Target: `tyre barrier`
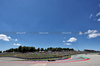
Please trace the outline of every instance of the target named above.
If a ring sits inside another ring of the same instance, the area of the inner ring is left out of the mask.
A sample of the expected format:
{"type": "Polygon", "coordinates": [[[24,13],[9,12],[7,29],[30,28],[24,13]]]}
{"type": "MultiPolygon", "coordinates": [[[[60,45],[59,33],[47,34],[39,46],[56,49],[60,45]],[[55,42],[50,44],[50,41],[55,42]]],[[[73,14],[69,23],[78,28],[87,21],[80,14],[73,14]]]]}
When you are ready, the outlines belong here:
{"type": "Polygon", "coordinates": [[[50,61],[57,61],[55,60],[49,59],[51,60],[47,60],[50,61]]]}

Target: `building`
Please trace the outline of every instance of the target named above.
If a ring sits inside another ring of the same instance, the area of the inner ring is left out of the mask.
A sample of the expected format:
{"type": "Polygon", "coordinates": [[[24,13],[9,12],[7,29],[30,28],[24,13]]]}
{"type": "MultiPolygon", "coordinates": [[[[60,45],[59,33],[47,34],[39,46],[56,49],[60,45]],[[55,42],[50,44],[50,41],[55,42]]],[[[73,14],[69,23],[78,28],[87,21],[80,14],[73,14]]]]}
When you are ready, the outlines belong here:
{"type": "Polygon", "coordinates": [[[95,52],[95,50],[85,49],[84,50],[84,51],[89,52],[95,52]]]}

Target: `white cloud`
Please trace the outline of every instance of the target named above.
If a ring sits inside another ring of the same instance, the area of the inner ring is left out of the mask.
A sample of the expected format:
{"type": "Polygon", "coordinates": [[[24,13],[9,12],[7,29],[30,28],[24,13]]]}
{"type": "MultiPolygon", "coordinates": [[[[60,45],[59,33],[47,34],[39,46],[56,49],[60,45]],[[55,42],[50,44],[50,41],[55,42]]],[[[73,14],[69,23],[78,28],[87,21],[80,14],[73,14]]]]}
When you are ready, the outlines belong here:
{"type": "Polygon", "coordinates": [[[69,43],[68,43],[64,43],[64,45],[73,45],[69,43]]]}
{"type": "Polygon", "coordinates": [[[3,34],[0,34],[0,39],[6,41],[10,41],[11,37],[3,34]]]}
{"type": "MultiPolygon", "coordinates": [[[[99,11],[96,15],[96,17],[100,16],[100,12],[99,11]]],[[[97,21],[100,21],[100,18],[98,18],[97,21]]],[[[99,5],[100,5],[100,4],[99,3],[99,5]]]]}
{"type": "Polygon", "coordinates": [[[87,30],[89,31],[85,32],[85,34],[89,34],[99,32],[96,30],[87,30]]]}
{"type": "Polygon", "coordinates": [[[18,39],[13,39],[16,41],[18,41],[18,39]]]}
{"type": "Polygon", "coordinates": [[[64,40],[63,42],[65,42],[64,40]]]}
{"type": "Polygon", "coordinates": [[[85,32],[85,34],[89,34],[88,35],[89,40],[91,38],[95,38],[99,36],[100,36],[100,32],[99,34],[97,30],[87,30],[89,31],[85,32]]]}
{"type": "Polygon", "coordinates": [[[72,37],[68,40],[66,41],[69,42],[76,42],[78,40],[76,38],[72,37]]]}
{"type": "Polygon", "coordinates": [[[21,44],[15,44],[15,43],[12,45],[21,46],[21,44]]]}
{"type": "Polygon", "coordinates": [[[92,33],[94,34],[90,34],[89,33],[88,38],[94,38],[100,36],[100,33],[92,33]]]}
{"type": "Polygon", "coordinates": [[[18,39],[12,39],[10,40],[17,41],[18,41],[18,39]]]}
{"type": "Polygon", "coordinates": [[[0,40],[7,41],[13,40],[14,41],[18,41],[18,39],[12,39],[11,37],[4,34],[0,34],[0,40]]]}
{"type": "Polygon", "coordinates": [[[100,3],[99,6],[100,8],[100,3]]]}
{"type": "Polygon", "coordinates": [[[99,19],[96,21],[100,21],[100,17],[99,19]]]}
{"type": "Polygon", "coordinates": [[[80,31],[79,34],[80,35],[84,34],[80,31]]]}
{"type": "Polygon", "coordinates": [[[100,15],[100,12],[99,12],[95,15],[98,16],[100,15]]]}
{"type": "Polygon", "coordinates": [[[89,16],[90,19],[93,15],[94,14],[90,14],[90,18],[89,16]]]}

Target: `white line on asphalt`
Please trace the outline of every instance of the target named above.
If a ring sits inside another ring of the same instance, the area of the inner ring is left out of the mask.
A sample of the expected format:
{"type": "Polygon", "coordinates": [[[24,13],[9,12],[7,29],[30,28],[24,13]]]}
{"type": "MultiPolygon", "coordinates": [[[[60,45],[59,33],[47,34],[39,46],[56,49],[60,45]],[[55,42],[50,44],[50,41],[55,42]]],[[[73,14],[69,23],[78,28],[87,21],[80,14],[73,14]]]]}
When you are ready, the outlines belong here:
{"type": "Polygon", "coordinates": [[[46,64],[31,64],[33,65],[29,65],[32,66],[46,66],[46,64]]]}

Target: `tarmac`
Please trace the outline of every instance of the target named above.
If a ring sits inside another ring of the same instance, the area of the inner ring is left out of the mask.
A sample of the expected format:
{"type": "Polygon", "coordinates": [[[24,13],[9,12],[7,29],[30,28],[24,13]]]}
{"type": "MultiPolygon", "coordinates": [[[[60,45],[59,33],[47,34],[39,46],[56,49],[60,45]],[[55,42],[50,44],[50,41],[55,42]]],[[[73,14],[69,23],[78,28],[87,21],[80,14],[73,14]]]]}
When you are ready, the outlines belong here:
{"type": "Polygon", "coordinates": [[[24,60],[22,59],[7,57],[0,57],[0,66],[100,66],[100,55],[94,54],[86,54],[88,55],[82,54],[78,54],[80,55],[74,55],[69,59],[56,61],[52,62],[48,62],[42,61],[43,62],[38,61],[34,62],[35,61],[13,61],[16,60],[24,60]],[[89,60],[85,60],[85,59],[81,57],[81,55],[85,57],[89,57],[91,59],[89,60]]]}

